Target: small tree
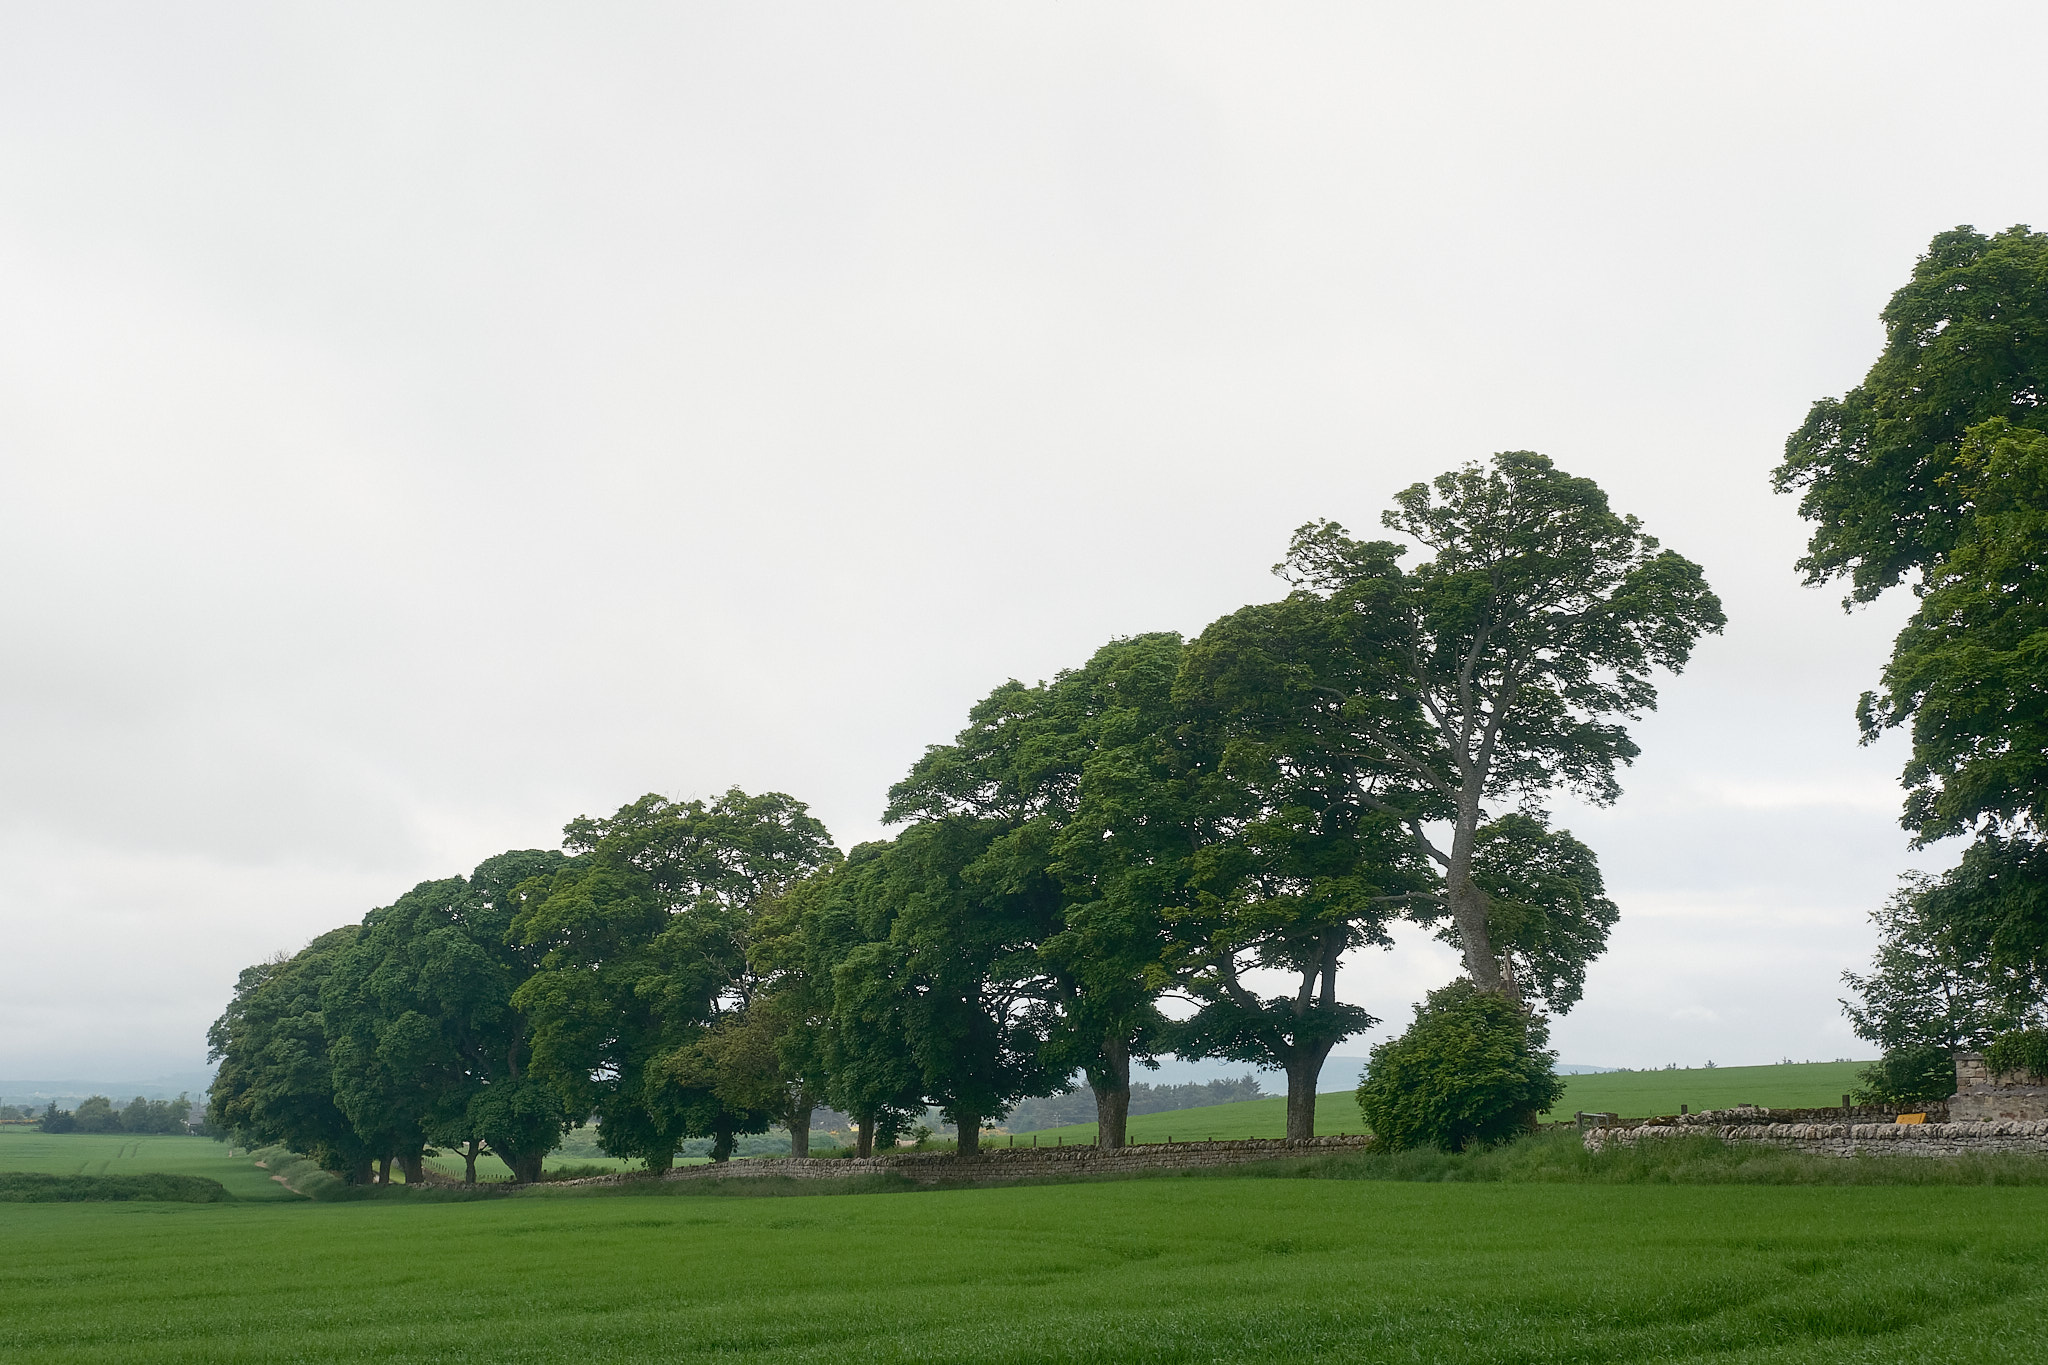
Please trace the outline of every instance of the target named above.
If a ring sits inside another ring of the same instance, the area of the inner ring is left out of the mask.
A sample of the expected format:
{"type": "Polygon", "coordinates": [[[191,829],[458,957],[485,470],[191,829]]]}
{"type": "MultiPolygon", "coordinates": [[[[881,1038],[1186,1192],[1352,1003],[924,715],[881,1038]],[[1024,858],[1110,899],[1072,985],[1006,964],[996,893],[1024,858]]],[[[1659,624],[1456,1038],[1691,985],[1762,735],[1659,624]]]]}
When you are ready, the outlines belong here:
{"type": "Polygon", "coordinates": [[[1357,1093],[1362,1116],[1380,1146],[1391,1149],[1434,1146],[1450,1152],[1503,1141],[1531,1128],[1536,1114],[1553,1106],[1563,1093],[1563,1084],[1552,1071],[1556,1053],[1546,1051],[1547,1023],[1500,995],[1461,979],[1430,994],[1406,1034],[1375,1047],[1357,1093]]]}
{"type": "Polygon", "coordinates": [[[1954,931],[1946,910],[1943,880],[1919,873],[1903,875],[1898,891],[1870,917],[1880,932],[1880,943],[1869,973],[1843,972],[1842,979],[1859,998],[1841,1002],[1856,1035],[1891,1054],[1930,1048],[1948,1056],[1959,1049],[1981,1047],[1998,1033],[2020,1026],[2029,1016],[2034,984],[2026,975],[1992,963],[1981,946],[1954,931]]]}

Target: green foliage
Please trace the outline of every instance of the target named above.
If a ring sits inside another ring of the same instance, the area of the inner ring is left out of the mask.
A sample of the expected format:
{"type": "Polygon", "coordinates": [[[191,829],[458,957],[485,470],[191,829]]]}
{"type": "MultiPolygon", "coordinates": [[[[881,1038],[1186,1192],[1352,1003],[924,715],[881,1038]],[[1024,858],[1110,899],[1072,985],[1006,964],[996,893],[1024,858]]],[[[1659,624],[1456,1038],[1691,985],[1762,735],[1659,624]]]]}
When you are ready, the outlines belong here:
{"type": "Polygon", "coordinates": [[[1984,1049],[1985,1062],[1992,1072],[2014,1074],[2029,1077],[2037,1084],[2048,1084],[2048,1028],[2012,1030],[2000,1036],[1984,1049]]]}
{"type": "Polygon", "coordinates": [[[887,925],[887,940],[844,964],[840,985],[870,1008],[886,1009],[918,1078],[920,1093],[958,1127],[969,1150],[982,1125],[1022,1096],[1047,1093],[1058,1084],[1044,1063],[1044,1020],[1033,988],[1038,975],[1037,948],[1057,928],[1057,900],[1041,877],[1016,882],[1001,876],[993,847],[1007,832],[1002,821],[952,816],[916,823],[880,852],[867,887],[866,917],[875,928],[887,925]]]}
{"type": "Polygon", "coordinates": [[[216,1127],[235,1134],[243,1144],[282,1142],[313,1155],[322,1165],[359,1181],[367,1178],[370,1164],[385,1148],[359,1133],[336,1101],[333,1067],[320,993],[341,956],[361,934],[359,926],[347,926],[320,936],[297,954],[254,966],[242,972],[226,1012],[208,1029],[209,1057],[220,1064],[209,1094],[208,1119],[216,1127]]]}
{"type": "MultiPolygon", "coordinates": [[[[1619,797],[1617,771],[1638,753],[1625,724],[1655,705],[1654,671],[1683,669],[1700,635],[1720,631],[1726,618],[1697,566],[1657,544],[1634,518],[1613,513],[1597,484],[1559,471],[1547,457],[1508,451],[1403,490],[1383,524],[1429,549],[1433,558],[1404,573],[1398,543],[1355,541],[1334,521],[1300,528],[1278,572],[1295,586],[1295,611],[1322,620],[1326,664],[1297,664],[1291,686],[1312,691],[1338,710],[1355,734],[1348,745],[1362,799],[1397,823],[1445,878],[1432,913],[1450,918],[1469,975],[1485,989],[1516,992],[1513,930],[1495,946],[1489,889],[1475,865],[1488,804],[1506,798],[1527,805],[1560,788],[1602,805],[1619,797]],[[1452,825],[1447,848],[1438,846],[1424,827],[1436,819],[1452,825]]],[[[1540,932],[1528,913],[1515,914],[1557,1010],[1570,1004],[1575,974],[1550,954],[1583,955],[1605,945],[1599,893],[1582,876],[1591,855],[1567,846],[1551,862],[1577,869],[1578,892],[1565,896],[1554,873],[1511,899],[1526,908],[1577,915],[1571,933],[1540,932]]]]}
{"type": "Polygon", "coordinates": [[[195,1176],[160,1173],[129,1175],[63,1175],[17,1172],[0,1172],[0,1203],[155,1201],[191,1203],[225,1202],[233,1198],[218,1181],[195,1176]]]}
{"type": "MultiPolygon", "coordinates": [[[[1947,477],[1962,497],[1948,554],[1924,567],[1918,609],[1897,638],[1878,693],[1864,695],[1858,715],[1867,740],[1909,723],[1913,750],[1901,778],[1908,791],[1904,821],[1923,844],[1985,826],[2040,828],[2048,811],[2048,643],[2048,431],[2016,426],[2001,417],[1969,429],[1947,477]]],[[[2048,291],[2048,248],[2043,248],[2044,291],[2048,291]]]]}
{"type": "Polygon", "coordinates": [[[1955,871],[1940,879],[1908,873],[1890,900],[1871,915],[1881,937],[1870,973],[1843,972],[1843,980],[1860,999],[1842,1002],[1856,1035],[1883,1048],[1900,1084],[1907,1084],[1910,1096],[1891,1081],[1871,1080],[1872,1094],[1898,1095],[1912,1102],[1928,1097],[1903,1079],[1924,1063],[1913,1059],[1924,1053],[1948,1054],[1981,1045],[1997,1033],[2014,1027],[2040,1008],[2038,985],[2029,975],[1997,964],[1982,939],[1959,928],[1955,890],[1961,879],[1955,871]]]}
{"type": "Polygon", "coordinates": [[[189,1131],[187,1121],[191,1111],[191,1101],[182,1095],[173,1100],[149,1100],[139,1096],[117,1111],[105,1096],[92,1096],[82,1101],[76,1111],[59,1111],[52,1100],[40,1118],[41,1131],[52,1133],[106,1134],[113,1133],[159,1134],[183,1134],[189,1131]]]}
{"type": "Polygon", "coordinates": [[[523,884],[554,874],[566,861],[560,853],[526,849],[499,855],[480,865],[471,876],[421,883],[392,905],[369,912],[357,939],[340,954],[320,996],[333,1066],[336,1100],[360,1135],[400,1154],[410,1179],[417,1179],[421,1150],[430,1142],[488,1147],[515,1170],[532,1173],[570,1123],[558,1094],[523,1075],[529,1046],[527,1020],[511,1003],[512,992],[532,973],[533,956],[506,941],[523,884]]]}
{"type": "Polygon", "coordinates": [[[1379,1145],[1395,1150],[1429,1145],[1450,1152],[1504,1141],[1529,1128],[1538,1112],[1550,1109],[1564,1089],[1552,1070],[1556,1054],[1543,1050],[1548,1026],[1501,996],[1461,980],[1431,993],[1405,1034],[1376,1046],[1357,1092],[1360,1111],[1379,1145]]]}
{"type": "Polygon", "coordinates": [[[1012,913],[1033,906],[1015,926],[1026,934],[1033,957],[1010,953],[1009,968],[1036,1003],[1041,1058],[1047,1073],[1084,1071],[1114,1129],[1130,1086],[1131,1061],[1156,1049],[1163,1021],[1154,1003],[1165,974],[1161,962],[1167,935],[1160,900],[1137,891],[1128,873],[1134,860],[1144,860],[1158,828],[1155,784],[1171,746],[1164,737],[1174,722],[1172,691],[1183,645],[1178,634],[1157,633],[1111,642],[1085,664],[1032,688],[1011,680],[977,704],[953,744],[934,747],[890,793],[888,820],[978,821],[989,837],[962,876],[973,886],[1004,889],[1012,913]]]}
{"type": "Polygon", "coordinates": [[[2035,432],[2048,431],[2048,282],[2048,235],[2017,227],[1991,237],[1962,226],[1938,235],[1882,313],[1885,347],[1863,382],[1839,399],[1820,399],[1786,444],[1784,461],[1773,475],[1778,491],[1801,493],[1800,511],[1815,527],[1800,568],[1812,583],[1847,577],[1855,600],[1868,602],[1912,573],[1938,565],[1967,534],[1973,493],[1956,468],[1970,430],[1996,418],[2035,432]]]}
{"type": "Polygon", "coordinates": [[[1937,1045],[1910,1043],[1889,1049],[1881,1059],[1858,1072],[1859,1085],[1853,1093],[1854,1103],[1891,1106],[1910,1106],[1944,1101],[1956,1092],[1953,1050],[1937,1045]]]}
{"type": "Polygon", "coordinates": [[[766,1105],[717,1060],[732,1039],[725,1031],[746,1011],[761,980],[747,958],[750,941],[767,910],[802,879],[840,860],[824,828],[799,801],[777,792],[753,797],[734,788],[713,802],[676,802],[649,794],[604,820],[583,818],[569,824],[565,843],[580,856],[528,895],[510,930],[513,942],[536,953],[539,967],[513,994],[513,1004],[533,1021],[532,1065],[570,1114],[596,1113],[605,1150],[665,1169],[684,1138],[713,1135],[728,1149],[734,1135],[763,1128],[789,1101],[766,1105]]]}

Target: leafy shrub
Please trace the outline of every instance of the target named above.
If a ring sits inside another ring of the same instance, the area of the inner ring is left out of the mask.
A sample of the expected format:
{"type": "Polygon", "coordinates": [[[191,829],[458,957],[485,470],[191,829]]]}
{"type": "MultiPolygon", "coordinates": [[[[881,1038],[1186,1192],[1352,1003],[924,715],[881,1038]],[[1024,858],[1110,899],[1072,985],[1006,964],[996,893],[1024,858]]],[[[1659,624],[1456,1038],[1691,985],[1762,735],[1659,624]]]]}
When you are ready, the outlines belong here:
{"type": "Polygon", "coordinates": [[[1884,1106],[1912,1106],[1944,1100],[1955,1092],[1955,1066],[1953,1056],[1946,1048],[1931,1044],[1920,1044],[1894,1049],[1857,1073],[1860,1086],[1851,1097],[1856,1103],[1884,1106]]]}
{"type": "Polygon", "coordinates": [[[2048,1082],[2048,1029],[2035,1028],[2015,1030],[2001,1035],[1986,1048],[1984,1055],[1988,1068],[1995,1073],[2013,1073],[2034,1078],[2038,1082],[2048,1082]]]}
{"type": "Polygon", "coordinates": [[[1406,1034],[1375,1047],[1357,1093],[1360,1110],[1378,1145],[1390,1150],[1432,1146],[1449,1152],[1503,1142],[1531,1128],[1536,1113],[1549,1108],[1562,1095],[1563,1085],[1552,1072],[1555,1054],[1544,1050],[1548,1026],[1510,1001],[1461,979],[1429,995],[1406,1034]]]}
{"type": "Polygon", "coordinates": [[[201,1177],[163,1173],[128,1175],[60,1175],[37,1173],[0,1172],[0,1202],[87,1202],[116,1201],[225,1202],[233,1198],[219,1182],[201,1177]]]}

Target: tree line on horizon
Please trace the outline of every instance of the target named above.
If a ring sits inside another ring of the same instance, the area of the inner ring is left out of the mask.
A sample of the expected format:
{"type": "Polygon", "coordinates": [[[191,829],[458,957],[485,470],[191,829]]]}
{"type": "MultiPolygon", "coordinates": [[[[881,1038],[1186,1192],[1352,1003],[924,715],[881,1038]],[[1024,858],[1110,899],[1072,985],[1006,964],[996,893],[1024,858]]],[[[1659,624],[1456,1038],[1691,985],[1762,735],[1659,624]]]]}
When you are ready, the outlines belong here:
{"type": "Polygon", "coordinates": [[[415,1180],[428,1147],[495,1155],[528,1180],[570,1126],[594,1118],[603,1150],[664,1170],[683,1140],[708,1137],[722,1160],[738,1136],[785,1124],[802,1156],[817,1106],[851,1115],[863,1156],[934,1106],[955,1126],[963,1155],[1014,1105],[1086,1078],[1104,1146],[1124,1145],[1134,1069],[1165,1053],[1233,1059],[1286,1073],[1288,1137],[1313,1135],[1315,1080],[1333,1047],[1378,1021],[1337,995],[1338,963],[1406,921],[1431,926],[1460,953],[1468,989],[1456,1009],[1541,1043],[1543,1013],[1571,1009],[1616,917],[1592,850],[1553,823],[1542,802],[1557,791],[1606,804],[1636,751],[1627,724],[1655,704],[1657,670],[1677,671],[1724,616],[1698,568],[1613,511],[1598,486],[1531,452],[1506,452],[1401,491],[1382,521],[1407,542],[1355,539],[1334,521],[1302,526],[1277,568],[1288,594],[1226,614],[1192,640],[1167,631],[1116,639],[1048,682],[995,687],[950,744],[932,746],[886,797],[895,836],[841,852],[801,800],[733,789],[710,801],[647,797],[567,826],[562,848],[501,853],[465,876],[427,882],[298,952],[247,968],[210,1036],[210,1122],[251,1142],[282,1142],[359,1181],[395,1162],[415,1180]]]}
{"type": "Polygon", "coordinates": [[[183,1093],[174,1099],[147,1099],[141,1096],[134,1097],[127,1105],[118,1107],[106,1096],[94,1095],[81,1100],[75,1110],[60,1110],[53,1099],[38,1117],[40,1130],[47,1133],[107,1134],[112,1133],[160,1134],[184,1134],[192,1131],[189,1121],[193,1102],[183,1093]]]}
{"type": "Polygon", "coordinates": [[[1864,1079],[1869,1099],[1917,1104],[1951,1094],[1955,1051],[1984,1047],[2048,1074],[2048,649],[2048,235],[2020,226],[1989,236],[1966,226],[1939,233],[1882,313],[1886,345],[1861,384],[1840,397],[1819,400],[1787,442],[1775,487],[1800,494],[1800,511],[1815,527],[1799,567],[1809,584],[1846,581],[1845,609],[1905,585],[1917,600],[1875,687],[1856,706],[1864,742],[1905,729],[1912,745],[1900,779],[1906,795],[1901,822],[1917,848],[1968,839],[1955,865],[1937,875],[1907,874],[1893,897],[1873,912],[1881,945],[1868,973],[1843,973],[1856,999],[1843,1002],[1855,1033],[1885,1051],[1864,1079]]]}

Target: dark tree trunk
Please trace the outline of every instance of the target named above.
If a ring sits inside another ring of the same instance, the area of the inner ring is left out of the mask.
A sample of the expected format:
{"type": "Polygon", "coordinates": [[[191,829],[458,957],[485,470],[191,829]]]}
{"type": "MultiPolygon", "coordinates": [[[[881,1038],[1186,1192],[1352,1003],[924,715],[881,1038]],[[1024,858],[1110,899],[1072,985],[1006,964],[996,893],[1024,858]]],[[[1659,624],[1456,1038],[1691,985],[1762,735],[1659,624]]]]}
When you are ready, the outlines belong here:
{"type": "Polygon", "coordinates": [[[976,1114],[956,1114],[955,1118],[956,1128],[956,1152],[963,1157],[977,1156],[979,1151],[980,1116],[976,1114]]]}
{"type": "Polygon", "coordinates": [[[379,1185],[388,1187],[390,1183],[390,1174],[393,1157],[389,1152],[380,1157],[378,1162],[377,1181],[379,1185]]]}
{"type": "Polygon", "coordinates": [[[805,1158],[809,1156],[809,1137],[813,1105],[801,1102],[792,1113],[788,1124],[792,1157],[805,1158]]]}
{"type": "Polygon", "coordinates": [[[1088,1077],[1096,1098],[1098,1134],[1097,1146],[1111,1150],[1122,1149],[1127,1143],[1127,1125],[1130,1097],[1130,1057],[1127,1043],[1121,1036],[1106,1040],[1102,1059],[1096,1066],[1089,1068],[1088,1077]]]}
{"type": "Polygon", "coordinates": [[[1286,1128],[1286,1138],[1291,1141],[1312,1138],[1315,1134],[1315,1112],[1316,1088],[1322,1066],[1335,1043],[1324,1044],[1298,1049],[1287,1065],[1288,1086],[1286,1128]]]}
{"type": "Polygon", "coordinates": [[[373,1177],[372,1164],[369,1158],[364,1157],[351,1164],[346,1173],[347,1182],[352,1185],[366,1185],[372,1182],[373,1177]]]}
{"type": "Polygon", "coordinates": [[[715,1163],[727,1162],[731,1157],[734,1149],[735,1134],[728,1128],[720,1128],[715,1133],[709,1158],[715,1163]]]}
{"type": "Polygon", "coordinates": [[[856,1133],[856,1158],[873,1157],[875,1120],[872,1114],[857,1118],[856,1133]]]}
{"type": "Polygon", "coordinates": [[[519,1183],[528,1184],[538,1182],[542,1177],[545,1153],[522,1153],[517,1155],[516,1160],[506,1163],[511,1167],[514,1180],[519,1183]]]}

